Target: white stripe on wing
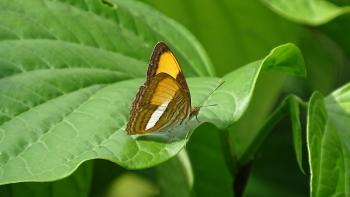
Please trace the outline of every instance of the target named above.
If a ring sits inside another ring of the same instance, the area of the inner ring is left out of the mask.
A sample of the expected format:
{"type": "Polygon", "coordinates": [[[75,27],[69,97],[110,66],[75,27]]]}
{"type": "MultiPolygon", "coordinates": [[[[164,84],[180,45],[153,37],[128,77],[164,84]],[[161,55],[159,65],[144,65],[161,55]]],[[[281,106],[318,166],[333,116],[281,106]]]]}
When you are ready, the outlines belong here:
{"type": "Polygon", "coordinates": [[[150,118],[147,124],[145,129],[147,130],[153,127],[159,120],[162,115],[165,111],[169,103],[170,102],[166,102],[159,106],[157,108],[153,113],[150,118]]]}

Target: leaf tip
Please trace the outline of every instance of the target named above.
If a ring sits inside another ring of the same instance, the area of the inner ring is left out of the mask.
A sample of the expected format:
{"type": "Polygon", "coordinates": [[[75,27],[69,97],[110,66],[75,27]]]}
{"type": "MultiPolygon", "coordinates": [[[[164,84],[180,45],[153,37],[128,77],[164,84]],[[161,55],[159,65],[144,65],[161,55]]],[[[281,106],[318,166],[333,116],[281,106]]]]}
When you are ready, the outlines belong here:
{"type": "Polygon", "coordinates": [[[293,43],[287,43],[276,47],[270,51],[270,52],[263,60],[263,68],[269,70],[267,69],[271,69],[283,71],[292,74],[300,76],[306,77],[306,69],[303,56],[300,49],[293,43]]]}

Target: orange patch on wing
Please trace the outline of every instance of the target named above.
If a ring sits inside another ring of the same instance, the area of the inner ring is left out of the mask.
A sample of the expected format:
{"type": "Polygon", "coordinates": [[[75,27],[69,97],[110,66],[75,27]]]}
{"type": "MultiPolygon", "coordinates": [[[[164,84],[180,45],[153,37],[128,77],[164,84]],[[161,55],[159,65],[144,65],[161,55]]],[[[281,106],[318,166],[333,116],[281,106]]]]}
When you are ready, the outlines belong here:
{"type": "Polygon", "coordinates": [[[177,61],[174,55],[169,51],[165,52],[160,56],[160,58],[156,74],[162,73],[166,73],[173,77],[174,78],[178,77],[177,76],[181,71],[181,70],[177,61]]]}
{"type": "Polygon", "coordinates": [[[161,105],[164,103],[169,102],[172,100],[179,88],[179,86],[177,85],[175,80],[169,77],[170,78],[166,78],[159,82],[157,87],[156,87],[152,97],[150,103],[156,105],[161,105]]]}

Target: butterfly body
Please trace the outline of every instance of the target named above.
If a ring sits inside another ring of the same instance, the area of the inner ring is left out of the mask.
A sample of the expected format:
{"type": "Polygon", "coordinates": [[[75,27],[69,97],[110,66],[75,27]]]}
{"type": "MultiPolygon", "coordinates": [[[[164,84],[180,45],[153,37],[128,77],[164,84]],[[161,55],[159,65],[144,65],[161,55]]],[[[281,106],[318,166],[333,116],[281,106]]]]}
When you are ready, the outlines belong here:
{"type": "Polygon", "coordinates": [[[191,104],[191,99],[189,90],[184,76],[176,58],[167,46],[162,41],[155,46],[148,69],[146,82],[140,87],[132,106],[128,123],[126,128],[127,134],[142,134],[159,131],[159,132],[167,130],[182,124],[185,121],[198,114],[200,108],[192,107],[191,104]]]}

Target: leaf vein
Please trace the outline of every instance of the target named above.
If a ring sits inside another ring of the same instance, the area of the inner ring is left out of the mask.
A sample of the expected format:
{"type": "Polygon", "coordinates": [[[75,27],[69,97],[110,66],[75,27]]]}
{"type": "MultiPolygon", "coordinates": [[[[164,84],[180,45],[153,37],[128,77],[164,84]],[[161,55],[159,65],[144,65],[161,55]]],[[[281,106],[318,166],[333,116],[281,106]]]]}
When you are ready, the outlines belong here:
{"type": "Polygon", "coordinates": [[[32,142],[26,143],[28,144],[14,155],[7,160],[3,165],[2,163],[2,167],[5,167],[8,163],[11,160],[19,157],[23,154],[30,148],[35,144],[42,141],[42,140],[46,135],[54,130],[57,126],[58,125],[65,121],[66,117],[75,112],[75,110],[79,108],[83,105],[87,103],[94,95],[100,91],[102,87],[99,87],[95,90],[90,90],[89,94],[85,100],[78,105],[73,108],[64,116],[61,117],[63,118],[56,123],[54,124],[56,125],[47,130],[38,137],[32,142]]]}

